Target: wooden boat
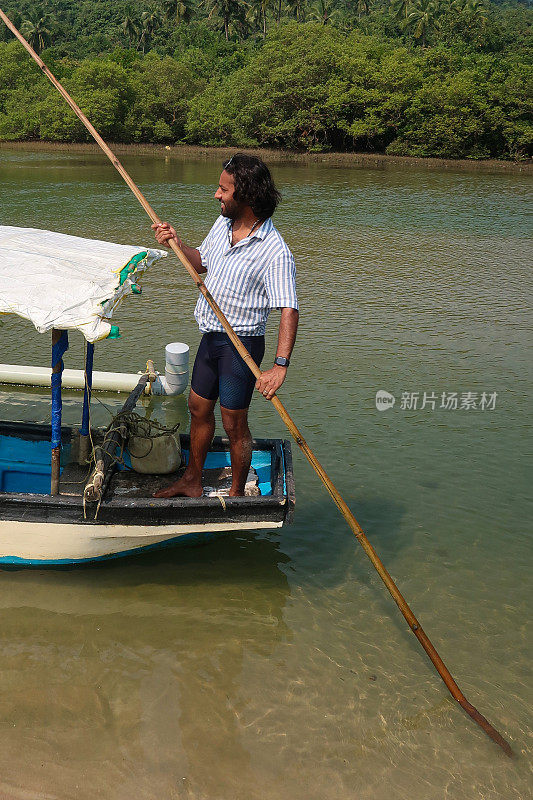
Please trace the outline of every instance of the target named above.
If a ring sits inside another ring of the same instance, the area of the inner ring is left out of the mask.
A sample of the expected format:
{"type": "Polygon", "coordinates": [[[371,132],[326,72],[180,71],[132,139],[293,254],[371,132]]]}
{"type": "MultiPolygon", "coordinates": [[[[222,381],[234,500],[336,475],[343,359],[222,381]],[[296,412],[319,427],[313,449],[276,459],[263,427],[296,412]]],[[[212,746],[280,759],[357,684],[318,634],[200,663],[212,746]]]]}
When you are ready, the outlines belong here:
{"type": "MultiPolygon", "coordinates": [[[[84,518],[83,493],[87,472],[73,456],[78,431],[68,427],[62,427],[62,463],[59,495],[50,495],[50,425],[0,421],[0,564],[44,566],[75,564],[133,554],[152,548],[199,540],[229,532],[277,528],[292,520],[295,497],[290,442],[273,439],[258,439],[253,442],[252,468],[257,475],[259,495],[231,498],[223,495],[193,499],[186,498],[156,499],[151,494],[158,488],[176,479],[178,473],[159,476],[143,475],[124,469],[117,470],[111,479],[95,520],[92,511],[84,518]]],[[[226,478],[230,462],[227,438],[215,437],[206,461],[204,484],[215,488],[226,478]]],[[[189,443],[189,436],[181,435],[181,445],[186,456],[189,443]]]]}
{"type": "MultiPolygon", "coordinates": [[[[197,498],[154,499],[153,491],[176,480],[180,472],[156,476],[132,471],[122,456],[129,442],[125,414],[131,415],[138,399],[157,378],[152,361],[112,424],[104,433],[89,426],[94,342],[118,335],[110,320],[114,310],[125,294],[139,293],[138,280],[151,262],[163,254],[153,251],[39,231],[0,227],[0,270],[7,288],[0,297],[0,313],[15,313],[32,321],[40,332],[52,330],[52,425],[0,421],[0,564],[23,565],[69,565],[129,555],[153,548],[230,532],[277,528],[291,520],[294,506],[294,484],[290,443],[275,439],[259,439],[253,442],[252,475],[253,493],[243,497],[224,496],[224,485],[230,472],[229,442],[215,437],[206,461],[202,485],[211,487],[208,495],[197,498]],[[62,356],[68,348],[68,330],[78,328],[87,340],[83,405],[80,430],[61,425],[61,396],[62,356]],[[89,252],[91,269],[86,268],[89,252]]],[[[186,462],[190,438],[181,435],[181,450],[186,462]]]]}

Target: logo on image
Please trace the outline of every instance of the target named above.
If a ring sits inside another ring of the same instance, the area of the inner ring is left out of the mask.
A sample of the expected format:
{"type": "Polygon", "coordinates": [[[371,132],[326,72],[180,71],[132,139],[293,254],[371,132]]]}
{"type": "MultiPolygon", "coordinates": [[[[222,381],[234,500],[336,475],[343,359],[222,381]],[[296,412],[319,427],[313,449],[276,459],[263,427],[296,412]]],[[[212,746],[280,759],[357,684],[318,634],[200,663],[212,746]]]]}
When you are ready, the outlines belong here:
{"type": "Polygon", "coordinates": [[[393,407],[395,403],[395,396],[384,390],[379,390],[376,394],[375,398],[375,402],[376,408],[380,411],[384,411],[389,409],[393,407]]]}

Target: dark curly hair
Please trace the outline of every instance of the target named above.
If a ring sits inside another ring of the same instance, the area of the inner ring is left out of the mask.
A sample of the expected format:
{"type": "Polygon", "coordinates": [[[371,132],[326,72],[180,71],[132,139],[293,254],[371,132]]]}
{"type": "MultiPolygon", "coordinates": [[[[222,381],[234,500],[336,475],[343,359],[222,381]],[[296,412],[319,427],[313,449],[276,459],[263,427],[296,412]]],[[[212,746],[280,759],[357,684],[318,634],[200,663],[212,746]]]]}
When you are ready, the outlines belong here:
{"type": "Polygon", "coordinates": [[[234,195],[235,200],[249,205],[258,219],[264,220],[272,216],[281,198],[280,194],[275,186],[268,168],[262,160],[258,157],[236,152],[229,160],[223,162],[223,169],[233,177],[235,186],[234,195]]]}

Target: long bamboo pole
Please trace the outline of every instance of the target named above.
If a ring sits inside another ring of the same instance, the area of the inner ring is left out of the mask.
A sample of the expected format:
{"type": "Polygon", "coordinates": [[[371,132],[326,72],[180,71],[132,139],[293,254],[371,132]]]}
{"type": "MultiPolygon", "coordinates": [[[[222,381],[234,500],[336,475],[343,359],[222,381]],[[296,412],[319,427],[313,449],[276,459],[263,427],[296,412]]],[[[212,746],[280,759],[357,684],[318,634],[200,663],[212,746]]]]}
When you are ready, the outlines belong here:
{"type": "MultiPolygon", "coordinates": [[[[293,437],[318,475],[389,591],[411,629],[417,638],[453,697],[466,712],[510,758],[514,754],[509,744],[491,724],[465,697],[380,559],[354,516],[278,397],[274,395],[271,401],[293,437]]],[[[0,8],[0,17],[29,53],[85,126],[110,160],[154,223],[161,224],[160,219],[120,162],[78,106],[0,8]]],[[[169,239],[169,245],[190,275],[216,315],[240,355],[257,379],[261,376],[261,371],[241,342],[199,275],[175,241],[169,239]]]]}

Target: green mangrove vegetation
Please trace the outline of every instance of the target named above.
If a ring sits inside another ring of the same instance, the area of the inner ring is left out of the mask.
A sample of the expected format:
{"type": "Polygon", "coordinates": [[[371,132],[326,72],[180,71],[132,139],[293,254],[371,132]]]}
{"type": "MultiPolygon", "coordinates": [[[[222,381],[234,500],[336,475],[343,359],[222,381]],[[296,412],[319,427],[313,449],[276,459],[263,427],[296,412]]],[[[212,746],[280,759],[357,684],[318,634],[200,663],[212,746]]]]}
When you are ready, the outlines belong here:
{"type": "MultiPolygon", "coordinates": [[[[532,79],[531,36],[533,10],[528,3],[515,0],[498,4],[484,0],[159,0],[143,2],[120,0],[58,0],[40,2],[7,0],[4,9],[105,137],[112,141],[272,147],[305,151],[375,152],[426,157],[523,159],[530,157],[533,142],[531,118],[532,79]]],[[[88,133],[5,27],[0,32],[0,140],[87,141],[88,133]]]]}

